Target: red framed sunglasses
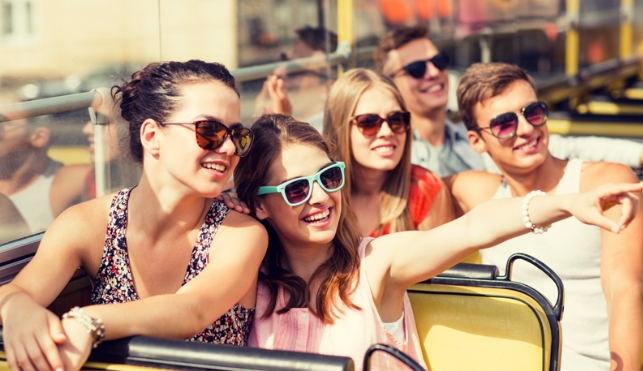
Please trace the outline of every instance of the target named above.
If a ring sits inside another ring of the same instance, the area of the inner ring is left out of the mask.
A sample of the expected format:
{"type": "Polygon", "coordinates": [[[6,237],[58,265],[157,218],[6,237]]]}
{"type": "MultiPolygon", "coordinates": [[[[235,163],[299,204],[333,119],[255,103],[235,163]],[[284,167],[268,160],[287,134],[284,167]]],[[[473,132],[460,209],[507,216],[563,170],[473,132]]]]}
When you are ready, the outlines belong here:
{"type": "Polygon", "coordinates": [[[249,151],[254,138],[254,135],[250,129],[244,127],[240,124],[234,124],[232,128],[229,128],[223,124],[215,120],[198,120],[190,123],[182,122],[161,122],[162,125],[194,125],[195,129],[197,143],[202,149],[209,150],[214,150],[220,147],[229,136],[235,147],[235,155],[242,157],[246,155],[249,151]]]}
{"type": "Polygon", "coordinates": [[[368,136],[376,135],[380,130],[384,122],[386,122],[394,133],[401,134],[409,130],[410,126],[410,112],[404,111],[394,111],[389,113],[386,117],[382,117],[376,114],[368,113],[355,116],[351,119],[351,123],[357,126],[358,129],[363,135],[368,136]]]}

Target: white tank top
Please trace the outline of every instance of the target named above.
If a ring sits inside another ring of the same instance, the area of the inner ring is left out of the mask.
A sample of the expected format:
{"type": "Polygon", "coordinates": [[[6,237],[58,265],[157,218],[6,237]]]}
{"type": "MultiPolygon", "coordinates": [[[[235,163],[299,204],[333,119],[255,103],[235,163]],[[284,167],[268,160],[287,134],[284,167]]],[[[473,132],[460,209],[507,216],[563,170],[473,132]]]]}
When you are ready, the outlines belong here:
{"type": "MultiPolygon", "coordinates": [[[[601,228],[584,224],[572,217],[556,223],[545,233],[538,235],[531,233],[512,239],[494,247],[480,251],[485,264],[492,264],[498,266],[502,275],[508,258],[514,252],[522,252],[533,256],[542,261],[556,272],[563,281],[565,292],[565,304],[562,322],[562,341],[561,370],[596,371],[608,371],[610,364],[610,356],[608,340],[608,320],[605,296],[602,290],[600,276],[601,244],[601,228]]],[[[552,281],[542,272],[528,263],[518,261],[514,264],[512,280],[525,283],[541,292],[553,304],[556,299],[556,289],[552,281]]],[[[564,174],[557,187],[555,194],[575,194],[579,192],[583,160],[571,159],[568,163],[564,174]]],[[[510,188],[504,180],[493,199],[512,197],[510,188]]]]}
{"type": "Polygon", "coordinates": [[[32,233],[37,233],[45,230],[54,221],[54,216],[51,208],[50,191],[56,173],[63,163],[51,160],[44,173],[39,176],[31,185],[21,191],[8,196],[21,214],[28,225],[32,233]]]}

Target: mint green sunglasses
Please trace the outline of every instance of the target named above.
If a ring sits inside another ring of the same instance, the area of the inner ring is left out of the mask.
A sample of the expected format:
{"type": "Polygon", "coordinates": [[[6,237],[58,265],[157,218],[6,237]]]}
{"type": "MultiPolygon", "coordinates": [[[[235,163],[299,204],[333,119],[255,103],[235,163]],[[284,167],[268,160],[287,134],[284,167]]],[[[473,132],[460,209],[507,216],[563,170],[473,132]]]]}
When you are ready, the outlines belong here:
{"type": "Polygon", "coordinates": [[[309,200],[312,193],[313,181],[316,181],[324,191],[331,193],[340,190],[344,185],[344,176],[345,162],[336,162],[324,168],[314,175],[306,177],[301,177],[293,179],[276,186],[263,186],[259,188],[257,195],[261,195],[273,193],[280,193],[288,205],[292,207],[301,205],[309,200]]]}

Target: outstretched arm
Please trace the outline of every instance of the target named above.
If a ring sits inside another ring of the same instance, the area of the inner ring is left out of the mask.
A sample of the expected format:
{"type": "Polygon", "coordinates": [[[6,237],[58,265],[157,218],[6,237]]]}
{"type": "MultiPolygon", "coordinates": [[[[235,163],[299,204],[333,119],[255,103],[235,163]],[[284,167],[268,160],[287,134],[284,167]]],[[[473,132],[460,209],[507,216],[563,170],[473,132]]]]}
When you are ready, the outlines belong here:
{"type": "MultiPolygon", "coordinates": [[[[521,214],[523,198],[513,198],[488,201],[474,208],[463,217],[429,231],[423,232],[414,231],[398,233],[380,237],[372,242],[371,259],[385,271],[384,287],[393,289],[397,294],[401,293],[412,284],[428,279],[445,270],[473,252],[483,248],[494,246],[506,240],[529,232],[521,214]],[[404,253],[400,253],[396,246],[404,246],[404,253]]],[[[595,225],[618,234],[632,219],[636,211],[638,198],[636,194],[643,189],[643,184],[609,184],[592,191],[575,195],[536,197],[529,204],[528,211],[531,222],[538,226],[545,226],[573,215],[585,223],[595,225]],[[603,209],[622,203],[622,213],[618,220],[611,220],[602,214],[603,209]]]]}

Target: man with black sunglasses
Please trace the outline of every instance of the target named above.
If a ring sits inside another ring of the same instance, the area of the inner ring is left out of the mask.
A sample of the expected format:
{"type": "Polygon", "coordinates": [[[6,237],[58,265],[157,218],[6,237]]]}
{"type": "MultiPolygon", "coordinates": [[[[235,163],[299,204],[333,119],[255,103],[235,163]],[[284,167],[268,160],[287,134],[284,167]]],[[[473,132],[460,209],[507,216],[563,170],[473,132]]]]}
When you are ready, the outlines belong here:
{"type": "MultiPolygon", "coordinates": [[[[561,370],[595,371],[612,369],[639,370],[643,330],[643,209],[639,209],[626,230],[611,231],[589,226],[573,218],[552,226],[535,226],[530,221],[528,212],[518,215],[534,233],[521,236],[480,252],[484,263],[503,267],[509,256],[517,252],[527,253],[544,262],[560,276],[565,288],[565,314],[561,322],[563,334],[561,370]]],[[[549,151],[550,136],[546,126],[547,106],[537,100],[535,84],[529,75],[519,67],[501,63],[478,63],[471,66],[462,77],[457,92],[458,104],[471,147],[479,153],[488,153],[503,175],[479,171],[462,172],[447,179],[456,205],[463,214],[486,200],[513,197],[525,197],[523,210],[528,210],[529,201],[543,192],[549,195],[578,193],[593,189],[607,183],[639,183],[636,175],[625,165],[605,162],[585,162],[579,159],[562,160],[554,157],[549,151]]],[[[551,282],[540,272],[522,266],[512,278],[538,290],[554,302],[557,294],[552,291],[551,282]]],[[[617,221],[621,216],[621,206],[606,209],[603,215],[617,221]]]]}
{"type": "MultiPolygon", "coordinates": [[[[446,110],[449,99],[449,76],[448,72],[449,56],[444,52],[439,50],[428,38],[428,29],[422,26],[396,28],[387,33],[379,42],[374,56],[376,68],[379,72],[391,78],[399,89],[412,116],[413,135],[412,156],[413,163],[424,167],[443,177],[467,170],[483,170],[500,173],[497,167],[487,154],[480,154],[472,149],[467,139],[467,129],[462,125],[456,125],[448,119],[446,110]]],[[[622,163],[632,167],[641,167],[643,160],[643,145],[630,141],[591,137],[564,137],[553,134],[550,138],[550,150],[554,156],[561,158],[577,157],[595,161],[606,161],[622,163]]]]}

